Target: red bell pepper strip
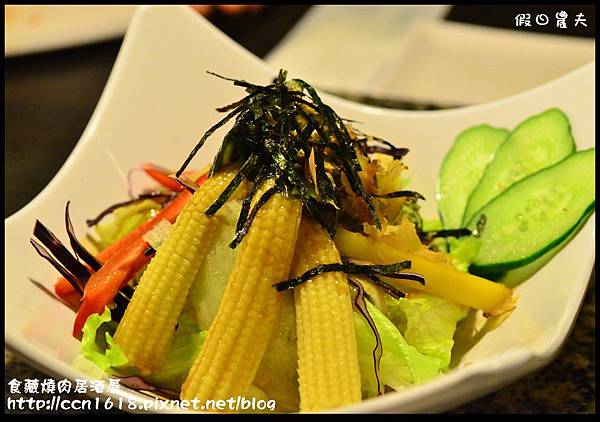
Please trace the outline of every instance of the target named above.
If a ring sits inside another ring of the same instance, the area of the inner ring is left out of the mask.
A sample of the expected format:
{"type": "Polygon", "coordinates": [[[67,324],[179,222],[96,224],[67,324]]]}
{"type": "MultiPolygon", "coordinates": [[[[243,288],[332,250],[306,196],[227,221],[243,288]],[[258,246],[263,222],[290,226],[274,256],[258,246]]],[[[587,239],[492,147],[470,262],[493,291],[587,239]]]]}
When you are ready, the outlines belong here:
{"type": "Polygon", "coordinates": [[[88,317],[95,313],[101,313],[106,305],[112,303],[119,290],[139,271],[150,261],[151,257],[144,254],[149,245],[143,238],[138,238],[128,244],[104,264],[97,272],[93,273],[86,285],[79,310],[76,317],[73,329],[73,335],[78,338],[88,317]]]}
{"type": "Polygon", "coordinates": [[[55,294],[61,299],[68,304],[70,308],[76,311],[79,307],[80,303],[80,295],[73,287],[65,278],[60,278],[55,285],[55,294]]]}
{"type": "MultiPolygon", "coordinates": [[[[126,245],[133,240],[140,238],[146,234],[162,217],[173,223],[181,210],[191,195],[189,191],[185,190],[176,196],[178,197],[155,217],[145,222],[113,244],[104,249],[95,256],[100,263],[105,263],[126,245]]],[[[79,295],[68,281],[64,277],[58,279],[54,289],[57,296],[74,306],[76,310],[79,306],[80,299],[79,295]]],[[[194,182],[200,186],[208,177],[208,173],[205,173],[194,182]]]]}
{"type": "MultiPolygon", "coordinates": [[[[153,228],[161,219],[174,223],[179,214],[192,195],[188,190],[179,193],[176,198],[155,216],[142,224],[117,242],[100,252],[96,257],[103,264],[102,268],[91,276],[86,285],[83,298],[79,299],[79,296],[68,281],[63,278],[59,279],[55,286],[55,293],[69,304],[77,303],[76,310],[81,304],[75,323],[73,334],[78,337],[88,316],[94,313],[103,311],[105,305],[111,303],[118,292],[151,258],[143,253],[149,246],[142,237],[153,228]]],[[[199,186],[209,177],[207,172],[194,181],[199,186]]]]}
{"type": "MultiPolygon", "coordinates": [[[[104,249],[96,255],[97,260],[103,264],[111,258],[133,240],[140,238],[153,228],[163,218],[173,223],[181,210],[191,196],[190,191],[183,191],[168,205],[154,217],[146,221],[115,243],[104,249]]],[[[58,279],[55,285],[55,293],[61,298],[66,301],[69,296],[78,296],[78,294],[68,281],[64,277],[58,279]]],[[[71,297],[68,302],[71,303],[71,297]]]]}
{"type": "Polygon", "coordinates": [[[148,221],[143,230],[137,231],[138,236],[129,241],[104,263],[102,267],[90,277],[86,284],[80,306],[73,329],[73,335],[78,337],[88,317],[94,313],[100,313],[104,310],[104,306],[112,302],[119,290],[139,271],[150,261],[151,257],[143,253],[150,246],[142,237],[163,218],[173,223],[184,206],[191,197],[191,193],[183,190],[176,199],[152,219],[148,221]]]}
{"type": "MultiPolygon", "coordinates": [[[[176,198],[159,213],[155,217],[148,220],[123,237],[118,241],[99,252],[96,258],[102,263],[107,261],[132,240],[139,238],[146,234],[162,218],[166,219],[173,224],[176,218],[179,214],[187,202],[191,198],[191,194],[187,189],[178,194],[176,198]]],[[[200,176],[195,181],[196,185],[200,186],[208,177],[208,171],[200,176]]]]}
{"type": "MultiPolygon", "coordinates": [[[[186,188],[168,175],[173,173],[173,172],[150,163],[144,163],[140,166],[148,175],[163,186],[174,192],[182,192],[186,188]]],[[[188,176],[195,172],[192,170],[188,170],[182,174],[188,176]]]]}

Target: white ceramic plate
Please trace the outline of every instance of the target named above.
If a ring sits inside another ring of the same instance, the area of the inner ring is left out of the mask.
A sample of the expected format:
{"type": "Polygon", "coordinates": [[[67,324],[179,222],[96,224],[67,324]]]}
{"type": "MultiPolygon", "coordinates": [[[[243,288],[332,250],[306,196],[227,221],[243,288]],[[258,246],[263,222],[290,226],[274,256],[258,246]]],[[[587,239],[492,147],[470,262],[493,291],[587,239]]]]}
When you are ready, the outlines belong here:
{"type": "Polygon", "coordinates": [[[10,5],[5,7],[5,57],[74,46],[117,37],[124,33],[135,10],[136,6],[97,6],[75,5],[62,6],[48,5],[40,5],[20,6],[10,5]]]}
{"type": "MultiPolygon", "coordinates": [[[[34,221],[39,218],[64,239],[63,211],[66,201],[71,200],[72,217],[79,234],[85,231],[84,220],[110,204],[126,198],[126,172],[132,166],[148,160],[174,169],[182,162],[200,135],[220,117],[214,107],[230,103],[243,95],[242,89],[206,74],[206,70],[261,83],[269,82],[276,72],[222,34],[204,19],[186,8],[141,8],[133,19],[102,97],[80,141],[67,161],[48,186],[28,205],[5,221],[5,298],[5,323],[7,344],[35,365],[56,376],[74,378],[87,376],[72,364],[79,352],[79,343],[70,336],[73,313],[36,289],[26,278],[38,280],[50,288],[56,277],[54,270],[35,254],[29,243],[34,221]]],[[[519,299],[518,307],[500,327],[485,336],[450,373],[420,386],[374,399],[340,410],[356,412],[433,412],[450,408],[497,389],[521,376],[550,362],[568,335],[584,295],[595,255],[594,233],[595,221],[593,216],[578,235],[540,271],[515,290],[519,299]]],[[[410,149],[408,163],[412,187],[433,200],[437,170],[454,137],[464,128],[484,122],[511,128],[527,116],[551,107],[560,107],[570,117],[578,149],[593,147],[595,138],[594,63],[543,86],[500,101],[459,109],[431,112],[390,111],[356,104],[329,96],[323,96],[342,116],[362,122],[361,128],[410,149]]],[[[211,160],[224,129],[219,131],[193,163],[196,168],[211,160]]],[[[110,395],[143,401],[143,396],[133,391],[125,389],[110,395]]],[[[431,199],[424,209],[426,215],[433,217],[435,205],[431,199]]]]}

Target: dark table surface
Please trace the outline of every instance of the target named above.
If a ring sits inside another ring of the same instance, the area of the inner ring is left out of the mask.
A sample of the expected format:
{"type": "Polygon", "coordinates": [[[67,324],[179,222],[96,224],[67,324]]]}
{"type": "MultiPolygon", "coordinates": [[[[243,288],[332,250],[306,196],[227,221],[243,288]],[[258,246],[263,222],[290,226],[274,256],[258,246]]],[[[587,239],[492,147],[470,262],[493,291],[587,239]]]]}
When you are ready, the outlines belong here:
{"type": "MultiPolygon", "coordinates": [[[[102,91],[120,47],[121,39],[27,56],[5,59],[5,218],[25,205],[43,189],[62,165],[77,142],[91,115],[102,91]]],[[[457,413],[502,412],[595,413],[595,293],[592,281],[580,314],[571,334],[558,357],[547,367],[523,378],[506,388],[453,410],[457,413]]],[[[215,14],[209,19],[233,38],[258,56],[264,57],[311,6],[267,6],[259,14],[234,17],[215,14]],[[262,25],[267,20],[270,25],[262,25]]],[[[482,6],[456,6],[451,9],[445,19],[477,24],[509,28],[514,26],[514,15],[520,11],[510,7],[489,9],[482,6]]],[[[5,352],[5,388],[11,379],[37,378],[42,379],[46,377],[9,352],[5,352]]],[[[595,30],[595,11],[589,6],[559,6],[570,14],[584,12],[588,18],[589,28],[578,33],[572,31],[567,35],[593,37],[595,30]]],[[[530,11],[554,13],[558,6],[536,7],[530,11]]],[[[544,32],[552,32],[552,28],[545,28],[544,32]]]]}

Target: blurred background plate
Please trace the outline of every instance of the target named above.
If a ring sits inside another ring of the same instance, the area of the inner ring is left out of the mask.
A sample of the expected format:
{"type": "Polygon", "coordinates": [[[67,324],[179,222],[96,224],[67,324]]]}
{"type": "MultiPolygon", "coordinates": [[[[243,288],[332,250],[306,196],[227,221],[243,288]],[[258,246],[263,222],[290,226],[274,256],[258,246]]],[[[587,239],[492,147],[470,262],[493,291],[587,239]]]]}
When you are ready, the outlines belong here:
{"type": "Polygon", "coordinates": [[[88,6],[84,5],[54,6],[43,5],[25,6],[7,5],[5,9],[5,56],[12,56],[74,46],[107,39],[122,35],[125,31],[136,6],[88,6]]]}
{"type": "Polygon", "coordinates": [[[272,67],[283,67],[325,90],[349,97],[362,96],[421,103],[434,103],[445,106],[477,104],[509,96],[543,84],[594,60],[595,41],[590,39],[493,28],[444,20],[450,8],[446,6],[314,6],[265,59],[272,67]]]}

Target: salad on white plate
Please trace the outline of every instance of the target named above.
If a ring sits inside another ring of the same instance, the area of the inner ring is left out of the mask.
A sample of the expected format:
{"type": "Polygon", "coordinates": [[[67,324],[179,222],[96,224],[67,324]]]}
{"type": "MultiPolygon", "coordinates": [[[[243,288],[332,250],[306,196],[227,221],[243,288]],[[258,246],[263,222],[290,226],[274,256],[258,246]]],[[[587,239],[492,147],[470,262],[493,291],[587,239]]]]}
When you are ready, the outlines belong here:
{"type": "Polygon", "coordinates": [[[142,173],[154,180],[149,189],[130,186],[131,200],[112,205],[87,221],[89,231],[81,241],[73,228],[67,202],[64,216],[69,248],[40,221],[36,221],[31,244],[60,274],[53,293],[75,313],[72,335],[81,340],[81,356],[106,373],[143,392],[165,398],[215,400],[239,396],[276,400],[276,412],[305,412],[330,410],[394,391],[400,391],[444,375],[469,345],[458,341],[471,313],[478,312],[497,325],[520,303],[502,277],[509,271],[529,265],[564,246],[595,211],[595,148],[577,151],[568,116],[558,108],[535,110],[514,128],[495,127],[485,122],[459,132],[438,173],[437,198],[426,198],[410,187],[409,173],[436,171],[430,168],[408,168],[405,158],[410,151],[359,129],[361,124],[338,115],[305,81],[289,78],[283,69],[268,85],[220,77],[247,91],[239,101],[217,109],[226,116],[208,129],[176,172],[147,162],[131,169],[131,174],[142,173]],[[215,130],[232,122],[211,165],[201,169],[188,169],[189,164],[215,130]],[[439,220],[424,220],[419,209],[424,201],[437,201],[439,220]]]}

